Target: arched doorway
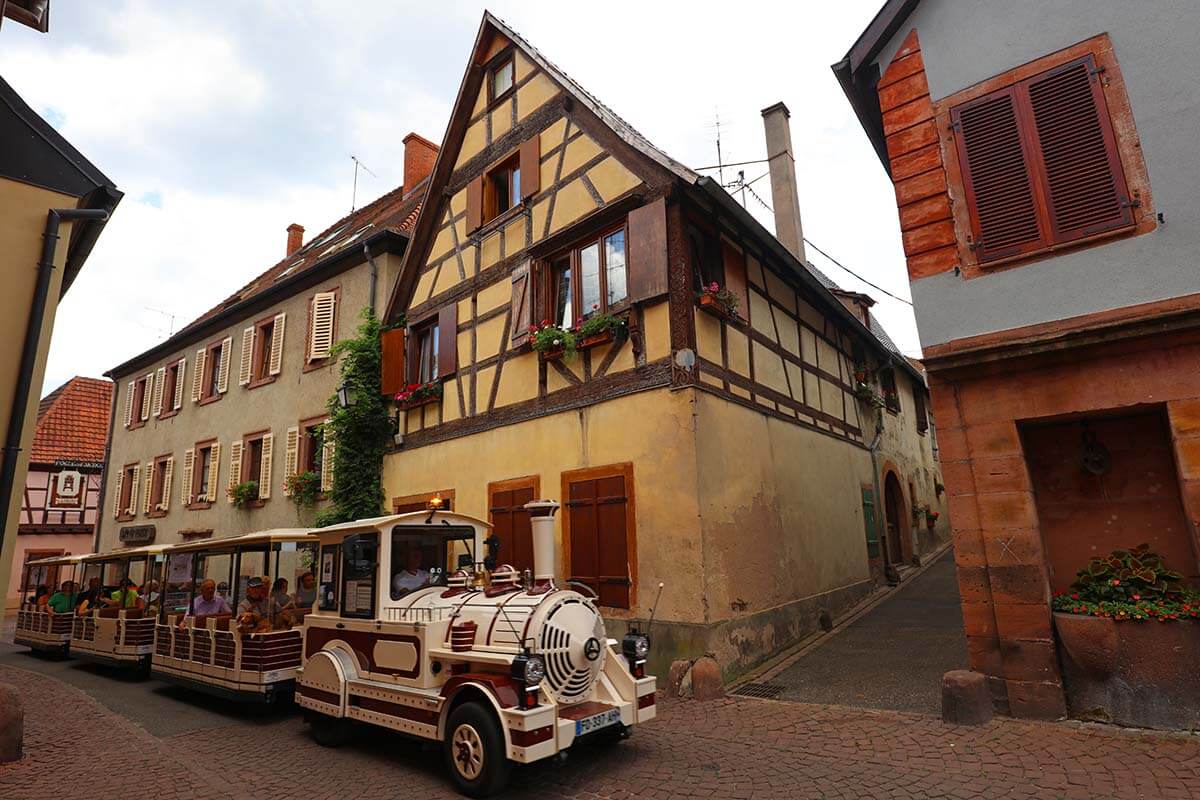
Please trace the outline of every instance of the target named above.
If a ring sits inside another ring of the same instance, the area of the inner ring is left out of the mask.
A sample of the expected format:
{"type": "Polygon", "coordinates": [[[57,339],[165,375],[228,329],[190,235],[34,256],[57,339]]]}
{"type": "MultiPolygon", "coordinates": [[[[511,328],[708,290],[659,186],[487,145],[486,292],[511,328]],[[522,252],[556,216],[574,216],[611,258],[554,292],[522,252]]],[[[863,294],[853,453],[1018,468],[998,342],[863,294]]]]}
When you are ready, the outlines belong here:
{"type": "Polygon", "coordinates": [[[884,492],[885,498],[885,512],[886,530],[885,534],[886,558],[888,563],[895,564],[903,562],[902,537],[907,533],[907,521],[906,506],[902,489],[899,481],[894,472],[888,471],[885,476],[884,492]]]}

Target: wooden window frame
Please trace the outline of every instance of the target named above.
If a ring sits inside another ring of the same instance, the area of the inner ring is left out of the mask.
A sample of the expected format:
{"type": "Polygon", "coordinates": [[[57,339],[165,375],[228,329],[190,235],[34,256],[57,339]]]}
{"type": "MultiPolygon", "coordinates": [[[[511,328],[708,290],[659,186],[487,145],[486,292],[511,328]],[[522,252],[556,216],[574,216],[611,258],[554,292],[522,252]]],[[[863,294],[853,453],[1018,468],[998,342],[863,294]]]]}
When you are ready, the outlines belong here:
{"type": "Polygon", "coordinates": [[[174,399],[176,388],[180,379],[180,367],[181,359],[176,359],[165,365],[163,380],[163,388],[161,393],[162,403],[162,409],[158,416],[159,420],[167,419],[178,414],[182,407],[182,402],[180,409],[174,408],[174,399]],[[171,391],[169,395],[167,391],[168,377],[171,377],[171,391]]]}
{"type": "Polygon", "coordinates": [[[203,500],[198,499],[199,495],[199,490],[202,484],[201,475],[207,475],[208,469],[201,469],[202,460],[200,456],[201,452],[207,450],[211,461],[212,455],[212,447],[219,441],[215,437],[196,442],[193,446],[193,470],[191,490],[192,502],[184,506],[188,510],[201,510],[208,509],[213,505],[213,501],[203,500]]]}
{"type": "MultiPolygon", "coordinates": [[[[152,393],[153,371],[149,376],[143,375],[133,381],[133,391],[131,403],[130,423],[127,430],[134,430],[145,426],[147,419],[142,419],[142,410],[145,405],[145,397],[147,392],[152,393]]],[[[151,408],[151,416],[153,416],[153,408],[151,408]]]]}
{"type": "Polygon", "coordinates": [[[140,466],[140,462],[136,461],[122,465],[122,472],[121,493],[118,500],[122,512],[116,517],[116,522],[127,522],[136,519],[136,508],[132,514],[128,511],[133,495],[140,488],[137,484],[142,480],[140,474],[136,480],[134,474],[135,469],[140,466]]]}
{"type": "Polygon", "coordinates": [[[221,337],[207,345],[204,361],[204,372],[201,378],[201,397],[197,404],[202,406],[219,401],[224,395],[216,389],[219,378],[220,364],[214,357],[214,352],[221,351],[221,360],[228,358],[230,354],[223,352],[223,343],[225,337],[221,337]]]}
{"type": "Polygon", "coordinates": [[[917,433],[922,436],[925,436],[929,429],[928,406],[924,389],[918,385],[914,387],[914,409],[916,417],[916,423],[917,433]]]}
{"type": "MultiPolygon", "coordinates": [[[[330,419],[328,413],[303,419],[298,421],[297,462],[297,474],[307,472],[307,462],[314,453],[311,437],[306,434],[310,429],[326,424],[330,419]]],[[[315,471],[319,476],[321,471],[318,467],[315,471]]]]}
{"type": "Polygon", "coordinates": [[[456,498],[454,488],[393,497],[390,501],[394,513],[406,513],[398,510],[406,506],[415,506],[420,504],[421,510],[425,510],[429,501],[435,496],[440,496],[444,501],[448,501],[447,510],[452,510],[456,508],[455,504],[456,498]]]}
{"type": "Polygon", "coordinates": [[[312,334],[313,316],[313,300],[318,293],[335,293],[333,324],[333,341],[337,344],[342,302],[340,285],[330,287],[318,289],[307,296],[306,302],[307,310],[307,323],[301,357],[303,362],[302,373],[306,373],[325,368],[333,362],[334,358],[328,357],[309,361],[307,357],[312,334]]]}
{"type": "Polygon", "coordinates": [[[519,179],[515,184],[512,175],[520,173],[520,150],[514,150],[488,167],[483,176],[483,190],[482,227],[509,217],[524,205],[519,179]],[[502,172],[507,173],[503,181],[509,193],[509,206],[499,210],[496,186],[500,182],[498,174],[502,172]]]}
{"type": "MultiPolygon", "coordinates": [[[[277,313],[273,313],[254,323],[254,338],[251,357],[251,379],[245,388],[252,389],[273,383],[278,376],[269,374],[271,342],[264,343],[263,330],[269,326],[272,330],[272,340],[277,333],[274,329],[277,313]],[[268,374],[259,376],[263,371],[268,374]]],[[[336,304],[335,306],[335,326],[336,324],[336,304]]]]}
{"type": "Polygon", "coordinates": [[[515,47],[510,44],[490,59],[485,66],[485,77],[487,97],[487,111],[491,111],[496,106],[515,94],[517,86],[515,47]],[[506,64],[510,65],[512,72],[512,79],[508,88],[497,95],[494,90],[494,75],[506,64]]]}
{"type": "Polygon", "coordinates": [[[638,595],[638,571],[635,492],[634,485],[633,465],[630,461],[616,464],[584,468],[562,472],[560,489],[563,500],[562,517],[562,539],[563,567],[566,575],[571,575],[571,544],[570,515],[566,503],[570,496],[569,489],[571,483],[609,477],[622,476],[625,481],[626,507],[626,552],[629,568],[629,609],[602,605],[606,615],[615,618],[631,618],[636,615],[638,595]]]}
{"type": "Polygon", "coordinates": [[[935,102],[933,110],[946,172],[947,189],[950,196],[961,272],[966,279],[1026,265],[1064,253],[1095,247],[1114,240],[1143,235],[1156,229],[1158,223],[1147,169],[1136,129],[1125,82],[1108,34],[1100,34],[1059,51],[1034,60],[935,102]],[[1107,122],[1113,136],[1128,196],[1138,202],[1132,209],[1134,225],[1029,252],[984,262],[969,244],[973,229],[957,141],[952,125],[952,111],[956,108],[1089,55],[1093,57],[1104,81],[1103,95],[1108,114],[1107,122]]]}
{"type": "Polygon", "coordinates": [[[895,368],[886,368],[879,371],[880,389],[885,402],[885,408],[890,414],[897,415],[901,412],[902,408],[898,386],[896,382],[895,372],[895,368]],[[890,397],[888,391],[889,386],[885,382],[885,378],[890,385],[891,391],[890,397]],[[894,397],[894,403],[890,400],[894,397]]]}
{"type": "Polygon", "coordinates": [[[554,282],[554,262],[566,256],[570,259],[573,320],[568,327],[577,327],[590,316],[580,313],[583,307],[580,256],[581,251],[594,244],[599,248],[599,308],[596,313],[621,314],[626,312],[633,306],[629,286],[629,236],[628,217],[600,228],[594,233],[578,237],[569,244],[555,250],[551,255],[538,259],[539,267],[538,271],[542,276],[538,319],[558,323],[558,310],[553,307],[557,297],[557,288],[554,282]],[[608,305],[608,279],[604,240],[618,231],[624,234],[625,250],[626,296],[613,305],[608,305]]]}
{"type": "MultiPolygon", "coordinates": [[[[257,483],[261,476],[261,462],[262,456],[261,443],[265,436],[272,433],[272,429],[268,428],[245,434],[241,437],[242,449],[240,468],[237,483],[244,483],[252,479],[257,483]],[[260,443],[260,467],[256,474],[250,469],[252,461],[250,457],[251,445],[256,442],[260,443]]],[[[260,497],[246,504],[246,508],[262,508],[269,499],[260,497]]]]}
{"type": "Polygon", "coordinates": [[[167,460],[171,458],[171,452],[156,456],[153,460],[149,506],[150,510],[145,516],[149,518],[159,518],[167,516],[168,511],[158,509],[157,505],[164,500],[164,489],[165,471],[167,460]]]}
{"type": "Polygon", "coordinates": [[[440,374],[439,366],[441,337],[440,324],[440,314],[434,313],[415,323],[411,326],[408,333],[411,343],[409,353],[410,357],[407,367],[407,383],[420,385],[439,381],[446,377],[440,374]],[[421,375],[423,341],[427,335],[431,339],[430,361],[431,371],[438,373],[427,379],[421,375]],[[432,349],[435,345],[439,350],[432,349]]]}

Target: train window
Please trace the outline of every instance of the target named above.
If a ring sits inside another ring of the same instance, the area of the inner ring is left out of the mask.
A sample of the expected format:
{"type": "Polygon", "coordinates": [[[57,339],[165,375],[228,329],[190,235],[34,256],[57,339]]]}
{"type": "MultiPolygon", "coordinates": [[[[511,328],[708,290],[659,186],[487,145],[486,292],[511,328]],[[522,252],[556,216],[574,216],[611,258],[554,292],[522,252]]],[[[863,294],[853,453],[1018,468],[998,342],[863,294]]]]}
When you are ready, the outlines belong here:
{"type": "Polygon", "coordinates": [[[255,550],[253,551],[244,551],[239,554],[236,585],[236,592],[230,603],[231,607],[236,608],[246,597],[246,588],[251,577],[258,577],[269,582],[267,555],[266,550],[255,550]]]}
{"type": "Polygon", "coordinates": [[[229,553],[204,553],[200,555],[196,576],[198,584],[204,580],[211,579],[216,583],[216,595],[225,599],[232,606],[236,605],[231,598],[230,590],[233,561],[233,555],[229,553]]]}
{"type": "Polygon", "coordinates": [[[176,553],[169,556],[167,562],[167,568],[163,596],[163,612],[168,613],[177,613],[181,614],[185,612],[192,597],[194,573],[194,553],[176,553]]]}
{"type": "Polygon", "coordinates": [[[286,589],[281,589],[294,599],[297,607],[311,608],[315,598],[315,587],[311,582],[306,591],[304,576],[314,572],[316,557],[316,543],[283,542],[279,545],[275,555],[276,560],[275,571],[273,572],[276,582],[281,579],[287,581],[286,589]]]}
{"type": "Polygon", "coordinates": [[[372,618],[374,614],[376,592],[375,588],[379,545],[377,533],[364,533],[349,536],[342,542],[341,615],[347,617],[372,618]]]}
{"type": "Polygon", "coordinates": [[[398,526],[392,532],[392,554],[390,596],[394,601],[414,590],[432,585],[444,585],[448,574],[457,569],[461,560],[469,567],[474,561],[473,547],[475,531],[471,528],[445,528],[433,534],[423,527],[418,528],[398,526]]]}
{"type": "Polygon", "coordinates": [[[122,561],[109,561],[102,564],[102,578],[101,580],[104,596],[107,597],[119,588],[120,581],[125,577],[126,567],[126,562],[122,561]]]}
{"type": "Polygon", "coordinates": [[[324,545],[321,549],[321,560],[319,580],[319,586],[318,609],[324,611],[336,611],[338,607],[338,598],[337,594],[340,545],[324,545]]]}
{"type": "Polygon", "coordinates": [[[126,575],[133,583],[135,587],[142,588],[146,578],[146,561],[140,557],[129,562],[126,575]]]}

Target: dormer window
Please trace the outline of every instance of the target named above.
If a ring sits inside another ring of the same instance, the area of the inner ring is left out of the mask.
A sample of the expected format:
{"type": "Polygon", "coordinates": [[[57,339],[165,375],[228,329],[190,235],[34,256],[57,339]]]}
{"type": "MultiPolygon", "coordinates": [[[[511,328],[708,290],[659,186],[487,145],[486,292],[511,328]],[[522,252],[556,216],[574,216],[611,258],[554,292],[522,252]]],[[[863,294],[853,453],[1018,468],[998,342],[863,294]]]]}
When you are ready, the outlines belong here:
{"type": "Polygon", "coordinates": [[[493,101],[512,90],[514,83],[514,64],[513,57],[509,55],[493,67],[489,73],[489,92],[493,101]]]}

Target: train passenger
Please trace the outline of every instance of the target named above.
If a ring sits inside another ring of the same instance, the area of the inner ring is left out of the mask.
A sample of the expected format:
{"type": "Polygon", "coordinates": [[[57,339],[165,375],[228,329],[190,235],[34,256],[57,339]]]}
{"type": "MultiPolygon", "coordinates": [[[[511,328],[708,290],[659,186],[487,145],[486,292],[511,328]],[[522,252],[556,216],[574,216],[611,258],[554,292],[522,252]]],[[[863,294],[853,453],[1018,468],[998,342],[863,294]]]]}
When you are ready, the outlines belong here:
{"type": "Polygon", "coordinates": [[[408,550],[405,568],[401,569],[392,579],[392,594],[395,599],[411,591],[423,587],[428,583],[430,572],[422,567],[422,553],[418,547],[412,547],[408,550]]]}
{"type": "Polygon", "coordinates": [[[93,607],[99,605],[102,597],[102,589],[100,577],[94,576],[88,581],[88,588],[76,597],[76,605],[77,613],[84,614],[93,607]]]}
{"type": "Polygon", "coordinates": [[[48,598],[47,605],[51,612],[56,613],[69,613],[75,608],[75,586],[73,582],[69,580],[64,581],[60,589],[48,598]]]}
{"type": "Polygon", "coordinates": [[[184,627],[187,619],[191,617],[199,617],[231,615],[232,611],[227,601],[216,593],[216,582],[210,578],[203,580],[200,586],[200,595],[192,599],[187,612],[180,620],[180,627],[184,627]]]}
{"type": "Polygon", "coordinates": [[[127,609],[132,608],[144,608],[144,602],[140,596],[132,580],[127,577],[120,581],[118,590],[112,593],[109,598],[102,598],[102,602],[107,606],[127,609]]]}
{"type": "Polygon", "coordinates": [[[280,610],[292,606],[294,603],[292,596],[288,593],[288,581],[284,578],[278,578],[273,582],[270,597],[270,603],[274,610],[280,610]]]}
{"type": "Polygon", "coordinates": [[[29,602],[39,606],[43,606],[47,604],[51,595],[49,587],[45,585],[39,585],[29,599],[29,602]]]}
{"type": "Polygon", "coordinates": [[[240,618],[243,614],[253,614],[256,620],[260,620],[268,614],[267,593],[265,581],[261,577],[255,576],[247,580],[246,595],[238,605],[237,614],[240,618]]]}
{"type": "Polygon", "coordinates": [[[310,572],[305,572],[300,579],[300,585],[294,597],[294,602],[295,606],[305,609],[310,609],[316,601],[317,595],[317,585],[316,576],[310,572]]]}

